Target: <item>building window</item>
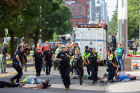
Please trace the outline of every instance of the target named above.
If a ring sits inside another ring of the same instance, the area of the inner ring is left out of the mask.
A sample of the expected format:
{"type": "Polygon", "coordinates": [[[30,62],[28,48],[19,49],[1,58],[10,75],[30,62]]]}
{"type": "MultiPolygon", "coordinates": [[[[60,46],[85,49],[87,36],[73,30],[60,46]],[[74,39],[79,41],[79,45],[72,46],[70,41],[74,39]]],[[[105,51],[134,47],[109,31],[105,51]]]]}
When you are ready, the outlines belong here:
{"type": "Polygon", "coordinates": [[[84,20],[83,23],[84,25],[84,20]]]}
{"type": "Polygon", "coordinates": [[[82,10],[82,7],[79,7],[79,10],[82,10]]]}
{"type": "Polygon", "coordinates": [[[87,1],[87,4],[89,4],[89,1],[87,1]]]}
{"type": "Polygon", "coordinates": [[[73,10],[76,8],[72,7],[72,11],[73,10]]]}
{"type": "Polygon", "coordinates": [[[76,21],[76,25],[78,25],[78,21],[76,21]]]}
{"type": "Polygon", "coordinates": [[[80,20],[79,23],[80,24],[81,24],[80,20]]]}
{"type": "Polygon", "coordinates": [[[87,15],[87,18],[89,18],[89,15],[87,15]]]}
{"type": "Polygon", "coordinates": [[[97,7],[97,12],[99,12],[98,8],[97,7]]]}
{"type": "Polygon", "coordinates": [[[88,7],[88,11],[89,13],[89,9],[88,7]]]}

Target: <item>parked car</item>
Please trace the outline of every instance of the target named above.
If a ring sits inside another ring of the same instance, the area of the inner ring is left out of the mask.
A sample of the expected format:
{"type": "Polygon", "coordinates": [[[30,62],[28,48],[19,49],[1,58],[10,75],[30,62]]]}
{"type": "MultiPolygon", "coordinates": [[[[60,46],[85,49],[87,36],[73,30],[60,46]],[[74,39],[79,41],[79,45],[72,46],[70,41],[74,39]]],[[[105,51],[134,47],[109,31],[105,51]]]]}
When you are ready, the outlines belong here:
{"type": "Polygon", "coordinates": [[[128,46],[130,50],[133,50],[133,44],[134,40],[128,40],[128,46]]]}

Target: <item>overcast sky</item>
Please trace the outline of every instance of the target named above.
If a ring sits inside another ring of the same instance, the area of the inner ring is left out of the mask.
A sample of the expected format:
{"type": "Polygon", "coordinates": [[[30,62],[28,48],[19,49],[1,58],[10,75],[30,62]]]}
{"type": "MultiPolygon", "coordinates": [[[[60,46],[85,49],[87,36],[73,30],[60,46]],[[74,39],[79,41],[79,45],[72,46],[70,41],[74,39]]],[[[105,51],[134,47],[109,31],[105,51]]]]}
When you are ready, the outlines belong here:
{"type": "MultiPolygon", "coordinates": [[[[107,3],[107,7],[108,5],[107,10],[108,10],[109,22],[111,19],[113,14],[115,14],[112,12],[116,10],[117,2],[117,0],[105,0],[107,3]]],[[[97,1],[98,0],[96,0],[96,1],[97,1]]],[[[101,1],[102,0],[100,0],[100,1],[101,1]]]]}

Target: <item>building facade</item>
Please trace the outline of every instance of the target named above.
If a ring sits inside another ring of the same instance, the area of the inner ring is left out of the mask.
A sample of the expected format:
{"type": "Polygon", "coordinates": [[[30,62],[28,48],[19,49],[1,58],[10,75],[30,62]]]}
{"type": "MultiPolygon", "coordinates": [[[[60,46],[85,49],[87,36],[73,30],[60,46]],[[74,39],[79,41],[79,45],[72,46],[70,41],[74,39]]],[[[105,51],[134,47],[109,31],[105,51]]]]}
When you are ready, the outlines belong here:
{"type": "Polygon", "coordinates": [[[109,21],[107,8],[107,2],[106,4],[105,0],[101,0],[100,4],[101,10],[101,20],[104,20],[105,24],[108,24],[109,21]]]}

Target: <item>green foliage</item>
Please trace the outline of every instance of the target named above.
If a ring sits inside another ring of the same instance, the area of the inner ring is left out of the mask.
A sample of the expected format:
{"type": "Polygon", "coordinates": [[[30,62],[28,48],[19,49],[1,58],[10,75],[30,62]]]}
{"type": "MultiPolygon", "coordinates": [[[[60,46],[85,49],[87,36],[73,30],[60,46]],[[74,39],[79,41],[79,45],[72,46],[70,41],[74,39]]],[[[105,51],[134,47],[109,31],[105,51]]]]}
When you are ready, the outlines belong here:
{"type": "MultiPolygon", "coordinates": [[[[140,19],[139,10],[140,10],[140,6],[139,5],[140,1],[138,0],[128,0],[128,37],[129,39],[134,38],[138,38],[138,33],[139,35],[138,29],[139,23],[140,25],[140,20],[137,19],[140,19]]],[[[111,34],[117,35],[116,34],[118,30],[117,31],[118,27],[117,26],[118,24],[117,19],[118,21],[117,15],[119,14],[116,13],[114,13],[113,17],[110,22],[109,25],[108,30],[108,34],[112,35],[111,34]]],[[[114,11],[116,12],[118,10],[114,11]]]]}
{"type": "Polygon", "coordinates": [[[10,46],[11,48],[11,40],[9,40],[7,47],[7,52],[10,53],[11,51],[10,46]]]}

